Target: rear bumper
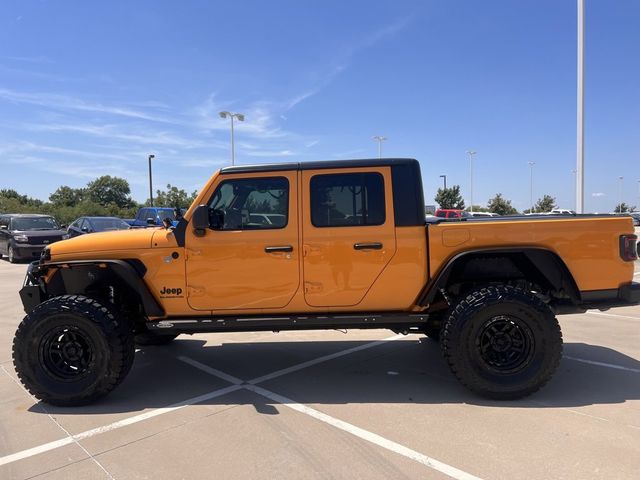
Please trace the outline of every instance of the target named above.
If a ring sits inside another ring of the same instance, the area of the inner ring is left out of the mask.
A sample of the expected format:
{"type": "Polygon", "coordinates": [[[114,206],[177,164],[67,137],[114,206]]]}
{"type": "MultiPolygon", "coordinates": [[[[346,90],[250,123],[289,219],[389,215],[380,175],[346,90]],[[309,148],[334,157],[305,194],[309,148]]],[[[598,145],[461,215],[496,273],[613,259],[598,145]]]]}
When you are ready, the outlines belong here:
{"type": "Polygon", "coordinates": [[[632,282],[622,285],[619,289],[603,290],[581,292],[582,302],[580,306],[584,309],[606,309],[614,307],[635,305],[640,304],[640,283],[636,282],[632,282]]]}

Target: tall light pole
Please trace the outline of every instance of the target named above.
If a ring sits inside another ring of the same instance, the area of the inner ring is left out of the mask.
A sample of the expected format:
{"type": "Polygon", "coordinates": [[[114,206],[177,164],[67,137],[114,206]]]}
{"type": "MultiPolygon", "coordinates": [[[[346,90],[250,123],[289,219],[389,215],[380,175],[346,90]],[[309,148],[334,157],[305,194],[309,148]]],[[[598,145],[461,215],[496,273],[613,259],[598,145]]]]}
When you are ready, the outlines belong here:
{"type": "Polygon", "coordinates": [[[155,155],[149,153],[148,158],[148,162],[149,178],[149,182],[150,202],[150,206],[153,206],[153,199],[152,178],[152,171],[151,160],[155,158],[155,155]]]}
{"type": "Polygon", "coordinates": [[[584,213],[584,27],[585,5],[584,0],[577,0],[577,102],[577,134],[576,183],[576,213],[584,213]]]}
{"type": "Polygon", "coordinates": [[[379,159],[382,158],[382,142],[387,140],[387,138],[383,136],[377,135],[372,137],[373,140],[378,142],[378,157],[379,159]]]}
{"type": "Polygon", "coordinates": [[[573,180],[574,192],[573,190],[574,196],[574,211],[578,212],[577,211],[577,203],[576,180],[576,176],[577,172],[574,168],[574,170],[572,170],[573,180]]]}
{"type": "Polygon", "coordinates": [[[533,167],[536,163],[532,161],[529,161],[528,163],[530,167],[530,213],[534,213],[533,194],[533,167]]]}
{"type": "Polygon", "coordinates": [[[470,179],[470,212],[473,212],[473,158],[475,154],[476,156],[476,151],[469,150],[465,152],[467,153],[469,157],[470,179]]]}
{"type": "Polygon", "coordinates": [[[640,211],[640,179],[637,180],[638,184],[638,202],[636,206],[636,211],[640,211]]]}
{"type": "Polygon", "coordinates": [[[230,116],[231,124],[231,165],[233,166],[235,163],[235,156],[234,135],[234,118],[241,122],[245,120],[245,115],[241,113],[234,113],[227,111],[219,111],[219,116],[224,119],[230,116]]]}
{"type": "Polygon", "coordinates": [[[618,207],[619,213],[622,213],[622,197],[623,181],[624,177],[622,176],[620,176],[618,177],[619,181],[619,203],[618,207]]]}
{"type": "Polygon", "coordinates": [[[448,189],[447,188],[447,184],[446,179],[447,179],[447,175],[440,175],[440,178],[443,178],[444,186],[444,190],[448,189]]]}

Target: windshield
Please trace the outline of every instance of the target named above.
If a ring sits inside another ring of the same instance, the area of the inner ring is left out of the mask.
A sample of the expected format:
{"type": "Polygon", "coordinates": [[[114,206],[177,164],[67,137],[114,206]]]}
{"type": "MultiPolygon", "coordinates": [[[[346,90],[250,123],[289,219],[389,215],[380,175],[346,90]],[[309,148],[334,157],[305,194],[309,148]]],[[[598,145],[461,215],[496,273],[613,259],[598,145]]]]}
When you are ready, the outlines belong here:
{"type": "Polygon", "coordinates": [[[106,231],[127,229],[130,228],[128,224],[122,220],[114,218],[97,218],[91,220],[92,223],[96,231],[106,231]]]}
{"type": "Polygon", "coordinates": [[[11,219],[11,230],[27,231],[30,230],[44,230],[59,229],[59,226],[53,217],[20,217],[11,219]]]}

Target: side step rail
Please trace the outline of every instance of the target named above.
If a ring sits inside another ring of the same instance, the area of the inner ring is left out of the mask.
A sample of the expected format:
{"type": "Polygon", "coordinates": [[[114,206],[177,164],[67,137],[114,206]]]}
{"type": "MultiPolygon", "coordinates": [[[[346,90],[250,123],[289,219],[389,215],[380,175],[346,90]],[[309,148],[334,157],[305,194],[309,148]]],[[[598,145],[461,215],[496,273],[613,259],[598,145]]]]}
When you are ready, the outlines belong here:
{"type": "Polygon", "coordinates": [[[386,313],[315,315],[247,316],[182,317],[151,321],[145,323],[146,327],[151,331],[168,334],[177,333],[235,332],[250,331],[270,331],[324,329],[369,329],[382,328],[404,333],[417,332],[423,328],[429,316],[425,314],[408,314],[404,312],[394,313],[386,313]]]}

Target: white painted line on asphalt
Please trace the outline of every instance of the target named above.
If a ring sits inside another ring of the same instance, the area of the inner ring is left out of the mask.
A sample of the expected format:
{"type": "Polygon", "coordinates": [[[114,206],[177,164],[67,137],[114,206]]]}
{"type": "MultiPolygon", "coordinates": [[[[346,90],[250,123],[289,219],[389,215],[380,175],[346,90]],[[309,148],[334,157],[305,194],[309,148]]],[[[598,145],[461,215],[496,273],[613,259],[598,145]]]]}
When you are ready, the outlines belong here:
{"type": "MultiPolygon", "coordinates": [[[[179,358],[197,368],[205,367],[204,371],[230,382],[235,385],[217,390],[164,407],[159,408],[100,427],[95,428],[69,437],[51,442],[5,456],[0,458],[0,466],[20,460],[64,446],[79,440],[91,437],[140,422],[158,416],[175,411],[188,406],[231,393],[242,388],[237,382],[242,382],[241,380],[191,359],[185,361],[186,357],[179,358]]],[[[389,338],[369,343],[319,358],[254,379],[254,381],[262,381],[273,378],[351,353],[373,347],[401,337],[401,334],[389,338]]]]}
{"type": "Polygon", "coordinates": [[[608,313],[593,310],[589,310],[585,313],[592,315],[605,316],[617,318],[623,318],[627,319],[640,320],[640,317],[631,316],[608,313]]]}
{"type": "Polygon", "coordinates": [[[563,355],[563,358],[583,363],[604,367],[637,373],[640,373],[640,369],[636,369],[619,365],[606,363],[574,357],[563,355]]]}
{"type": "Polygon", "coordinates": [[[286,368],[249,380],[247,383],[252,384],[257,384],[306,368],[337,358],[374,347],[402,338],[404,335],[396,335],[372,342],[324,356],[286,368]]]}
{"type": "Polygon", "coordinates": [[[0,457],[0,466],[4,465],[42,453],[59,448],[68,444],[137,423],[155,417],[181,409],[187,406],[206,401],[241,389],[240,385],[234,385],[220,389],[173,404],[169,406],[156,409],[131,417],[103,426],[82,432],[69,437],[44,444],[12,454],[0,457]]]}
{"type": "MultiPolygon", "coordinates": [[[[355,436],[393,452],[401,455],[458,480],[480,480],[479,478],[468,473],[399,444],[374,433],[333,417],[283,396],[248,382],[242,387],[294,410],[314,418],[355,436]]],[[[241,382],[242,381],[225,373],[198,362],[185,357],[178,357],[183,361],[203,371],[219,378],[230,377],[241,382]]]]}
{"type": "Polygon", "coordinates": [[[238,378],[221,371],[213,368],[209,366],[185,356],[178,356],[177,358],[182,361],[211,375],[216,376],[232,384],[239,385],[245,382],[238,378]]]}
{"type": "Polygon", "coordinates": [[[296,411],[302,413],[380,447],[408,458],[457,480],[480,480],[478,477],[418,452],[400,444],[369,431],[326,414],[307,406],[258,386],[247,384],[244,388],[254,392],[296,411]]]}

